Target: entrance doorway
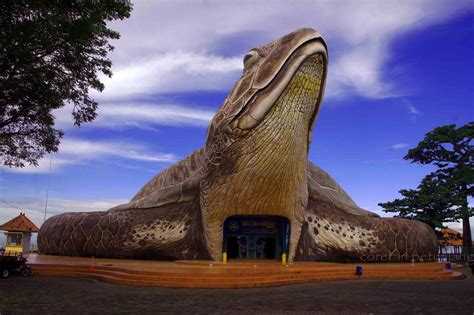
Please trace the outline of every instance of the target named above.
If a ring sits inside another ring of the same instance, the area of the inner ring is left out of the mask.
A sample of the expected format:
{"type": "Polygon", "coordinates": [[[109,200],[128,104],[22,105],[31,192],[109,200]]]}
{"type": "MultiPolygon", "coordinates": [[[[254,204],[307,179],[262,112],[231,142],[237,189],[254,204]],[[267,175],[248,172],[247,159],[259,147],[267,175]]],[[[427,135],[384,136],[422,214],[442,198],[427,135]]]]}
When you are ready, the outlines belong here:
{"type": "Polygon", "coordinates": [[[290,227],[289,220],[280,216],[232,216],[227,218],[224,224],[224,241],[223,248],[227,253],[228,259],[258,259],[281,260],[281,255],[288,252],[289,239],[290,235],[290,227]]]}

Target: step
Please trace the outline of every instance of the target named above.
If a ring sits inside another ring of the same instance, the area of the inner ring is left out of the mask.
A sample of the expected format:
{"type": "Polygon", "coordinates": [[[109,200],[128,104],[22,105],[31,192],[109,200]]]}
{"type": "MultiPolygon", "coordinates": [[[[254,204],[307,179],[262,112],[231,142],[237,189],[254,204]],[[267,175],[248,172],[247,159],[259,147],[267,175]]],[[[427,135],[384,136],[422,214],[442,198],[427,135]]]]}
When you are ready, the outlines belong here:
{"type": "MultiPolygon", "coordinates": [[[[200,278],[205,277],[206,279],[219,278],[252,278],[256,277],[282,275],[286,276],[291,275],[295,276],[312,275],[322,275],[334,273],[352,273],[353,269],[341,268],[337,268],[330,270],[307,270],[303,271],[281,270],[273,272],[251,272],[238,274],[227,272],[221,272],[215,273],[209,272],[203,273],[205,272],[196,273],[195,270],[184,270],[180,273],[162,272],[142,273],[135,270],[129,270],[122,268],[96,267],[92,270],[99,272],[113,272],[136,277],[167,277],[180,278],[184,277],[189,278],[200,278]]],[[[401,270],[379,269],[365,269],[363,274],[368,275],[386,274],[388,273],[396,275],[417,275],[421,273],[426,274],[431,274],[446,273],[450,272],[449,270],[439,269],[434,270],[430,269],[426,270],[401,270]]],[[[87,268],[83,266],[52,266],[44,265],[42,266],[36,265],[31,266],[35,271],[54,270],[73,271],[90,270],[90,267],[87,268]]]]}
{"type": "MultiPolygon", "coordinates": [[[[315,275],[311,275],[296,277],[292,276],[262,277],[252,277],[245,279],[216,278],[211,281],[205,278],[200,279],[184,278],[179,281],[175,278],[145,278],[139,279],[131,277],[123,278],[123,274],[117,274],[111,273],[107,274],[83,270],[78,271],[68,270],[45,270],[41,275],[58,276],[83,277],[90,278],[112,283],[123,284],[147,286],[202,288],[237,288],[256,287],[275,286],[294,283],[301,283],[321,281],[347,280],[359,278],[355,275],[344,273],[339,274],[315,275]]],[[[460,279],[465,277],[462,274],[451,270],[450,272],[441,274],[420,274],[411,276],[387,274],[365,275],[360,278],[365,279],[408,279],[435,280],[460,279]]]]}
{"type": "MultiPolygon", "coordinates": [[[[94,269],[94,272],[106,274],[117,274],[124,278],[148,279],[151,278],[184,279],[206,279],[206,280],[227,278],[232,279],[249,279],[251,280],[260,277],[273,276],[295,277],[310,276],[322,276],[330,274],[352,274],[353,270],[346,270],[342,269],[329,271],[321,271],[291,272],[260,273],[239,275],[222,273],[218,274],[195,274],[191,272],[187,273],[183,272],[178,274],[164,273],[148,275],[135,274],[135,273],[124,269],[119,271],[103,269],[94,269]]],[[[451,271],[445,270],[426,270],[421,272],[405,271],[379,270],[365,270],[363,275],[373,275],[373,276],[390,274],[396,276],[408,276],[412,275],[417,276],[421,274],[430,275],[447,274],[451,271]]],[[[48,270],[60,270],[67,273],[69,271],[87,271],[90,269],[80,268],[66,268],[56,267],[52,268],[48,267],[38,267],[34,266],[33,271],[42,272],[48,270]]]]}
{"type": "Polygon", "coordinates": [[[318,275],[310,274],[304,275],[278,274],[263,276],[260,275],[244,277],[235,277],[225,276],[217,278],[197,277],[191,277],[187,275],[183,275],[179,277],[173,276],[137,276],[124,273],[111,272],[100,270],[88,271],[90,270],[83,270],[61,269],[55,268],[57,269],[48,269],[40,270],[34,269],[34,272],[39,272],[40,275],[60,274],[64,275],[81,273],[84,274],[111,276],[125,280],[127,279],[149,281],[162,281],[185,282],[205,283],[232,282],[254,282],[270,280],[287,280],[307,278],[319,278],[330,275],[331,276],[342,276],[351,275],[351,273],[341,271],[332,273],[325,275],[318,275]]]}
{"type": "MultiPolygon", "coordinates": [[[[347,280],[355,277],[352,276],[328,276],[328,277],[312,279],[313,278],[305,279],[288,279],[276,280],[272,279],[255,282],[250,281],[244,282],[232,282],[234,281],[213,283],[205,282],[201,283],[191,282],[184,282],[184,283],[169,281],[149,281],[143,280],[123,279],[111,276],[107,276],[82,273],[69,273],[67,277],[89,278],[112,283],[120,284],[144,286],[154,286],[180,288],[250,288],[257,287],[278,286],[288,284],[305,283],[309,282],[324,281],[347,280]]],[[[50,276],[64,276],[62,273],[51,273],[50,276]]]]}
{"type": "MultiPolygon", "coordinates": [[[[297,263],[286,266],[275,263],[232,262],[227,264],[220,263],[200,262],[151,263],[140,261],[110,260],[96,260],[92,270],[88,260],[73,258],[69,260],[49,260],[45,258],[39,259],[30,264],[34,272],[42,276],[63,276],[96,279],[101,281],[120,284],[146,286],[155,286],[180,288],[246,288],[274,286],[321,281],[352,280],[360,278],[355,275],[355,269],[358,264],[311,263],[297,263]]],[[[360,279],[420,280],[453,280],[465,278],[464,274],[451,270],[445,269],[445,263],[418,263],[414,265],[408,264],[360,264],[363,268],[363,274],[360,279]]],[[[454,263],[452,268],[457,268],[454,263]]]]}
{"type": "MultiPolygon", "coordinates": [[[[154,286],[180,288],[249,288],[275,286],[303,283],[323,281],[350,280],[358,279],[355,275],[337,276],[330,276],[315,278],[293,279],[284,279],[276,280],[272,279],[255,282],[226,282],[212,283],[206,282],[202,283],[190,282],[181,283],[170,281],[152,281],[127,279],[123,279],[111,276],[105,276],[79,273],[70,275],[68,276],[79,277],[86,277],[112,283],[120,284],[144,286],[154,286]]],[[[414,278],[412,279],[429,280],[463,279],[463,275],[458,273],[458,275],[454,275],[450,278],[428,277],[414,278]]],[[[402,279],[407,279],[400,277],[381,277],[380,279],[391,279],[395,280],[402,279]]],[[[371,277],[366,279],[379,279],[371,277]]]]}
{"type": "MultiPolygon", "coordinates": [[[[223,277],[229,277],[233,278],[238,277],[250,277],[272,275],[288,275],[311,274],[322,274],[334,272],[353,272],[351,270],[340,268],[335,268],[332,270],[312,270],[308,271],[290,270],[286,270],[284,269],[272,272],[253,271],[238,273],[230,272],[226,270],[209,270],[205,272],[196,272],[196,270],[191,269],[180,272],[143,272],[135,270],[120,268],[94,267],[94,270],[99,271],[117,272],[150,277],[153,276],[168,276],[179,277],[184,275],[188,277],[201,277],[205,276],[206,278],[223,277]]],[[[80,266],[67,266],[56,265],[52,266],[48,265],[31,265],[34,270],[56,269],[69,270],[90,270],[92,267],[80,266]]]]}

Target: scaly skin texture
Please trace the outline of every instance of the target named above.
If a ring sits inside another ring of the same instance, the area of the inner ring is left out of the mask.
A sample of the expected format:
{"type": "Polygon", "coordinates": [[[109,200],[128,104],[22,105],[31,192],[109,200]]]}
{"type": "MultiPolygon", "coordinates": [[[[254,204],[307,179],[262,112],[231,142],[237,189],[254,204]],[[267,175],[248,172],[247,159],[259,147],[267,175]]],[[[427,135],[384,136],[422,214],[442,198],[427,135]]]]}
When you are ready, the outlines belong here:
{"type": "Polygon", "coordinates": [[[324,70],[323,59],[320,55],[309,58],[302,66],[264,120],[258,126],[243,137],[230,145],[222,156],[223,162],[210,168],[201,185],[201,206],[209,251],[214,259],[218,260],[222,252],[223,234],[222,229],[225,219],[232,215],[279,215],[290,219],[292,233],[289,259],[293,257],[308,201],[307,176],[307,142],[311,118],[318,100],[324,70]]]}
{"type": "Polygon", "coordinates": [[[427,225],[419,222],[393,218],[380,218],[375,214],[359,208],[334,180],[327,173],[307,160],[312,128],[322,101],[327,69],[327,50],[321,35],[310,29],[301,29],[266,45],[251,50],[245,59],[243,75],[231,91],[209,126],[205,147],[157,175],[144,186],[130,202],[103,212],[83,213],[67,213],[50,218],[43,225],[38,236],[38,245],[42,253],[59,255],[164,259],[220,259],[222,252],[223,225],[226,218],[236,215],[276,215],[286,217],[291,223],[289,261],[376,261],[426,259],[437,252],[436,236],[427,225]]]}

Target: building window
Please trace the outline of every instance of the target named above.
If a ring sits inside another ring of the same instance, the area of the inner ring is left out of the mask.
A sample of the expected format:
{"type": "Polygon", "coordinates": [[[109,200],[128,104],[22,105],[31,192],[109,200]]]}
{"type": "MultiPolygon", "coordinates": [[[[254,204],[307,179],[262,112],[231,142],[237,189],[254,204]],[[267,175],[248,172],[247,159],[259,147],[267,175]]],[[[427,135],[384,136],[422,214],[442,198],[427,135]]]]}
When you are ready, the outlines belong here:
{"type": "Polygon", "coordinates": [[[7,246],[21,246],[22,242],[22,234],[8,234],[7,239],[7,246]]]}

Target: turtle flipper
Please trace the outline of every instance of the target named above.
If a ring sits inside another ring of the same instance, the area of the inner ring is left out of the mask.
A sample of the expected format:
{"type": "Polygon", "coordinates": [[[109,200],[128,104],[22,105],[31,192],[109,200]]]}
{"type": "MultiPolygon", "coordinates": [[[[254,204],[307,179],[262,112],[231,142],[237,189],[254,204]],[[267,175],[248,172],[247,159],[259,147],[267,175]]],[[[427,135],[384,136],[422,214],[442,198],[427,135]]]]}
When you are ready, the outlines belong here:
{"type": "Polygon", "coordinates": [[[198,200],[194,200],[186,203],[168,205],[150,209],[140,209],[112,210],[100,212],[65,213],[48,219],[41,228],[38,238],[38,244],[41,252],[46,254],[78,256],[112,257],[117,258],[127,257],[142,258],[149,258],[165,260],[186,259],[209,259],[209,255],[200,236],[203,234],[198,200]]]}
{"type": "Polygon", "coordinates": [[[416,259],[433,260],[437,254],[437,239],[430,226],[418,221],[396,218],[377,218],[351,214],[339,209],[328,203],[318,202],[309,200],[308,209],[296,252],[295,261],[353,261],[372,262],[395,261],[416,259]]]}

